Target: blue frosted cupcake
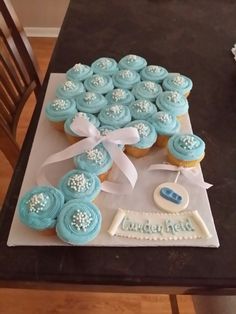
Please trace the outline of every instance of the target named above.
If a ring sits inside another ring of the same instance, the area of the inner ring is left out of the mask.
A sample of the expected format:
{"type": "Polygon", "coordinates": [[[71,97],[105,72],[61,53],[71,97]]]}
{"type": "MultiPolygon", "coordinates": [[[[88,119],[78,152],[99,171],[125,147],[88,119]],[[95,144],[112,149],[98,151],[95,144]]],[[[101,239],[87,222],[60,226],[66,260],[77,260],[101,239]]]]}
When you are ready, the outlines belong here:
{"type": "Polygon", "coordinates": [[[158,96],[162,91],[162,89],[160,85],[154,82],[150,81],[143,81],[138,83],[133,87],[132,92],[136,99],[146,99],[151,101],[155,101],[158,96]]]}
{"type": "Polygon", "coordinates": [[[170,163],[178,166],[185,167],[194,167],[199,164],[204,157],[205,153],[205,144],[203,140],[199,137],[193,134],[178,134],[171,137],[168,142],[168,153],[167,158],[170,163]]]}
{"type": "Polygon", "coordinates": [[[50,234],[55,226],[57,217],[62,208],[64,204],[64,196],[61,191],[53,187],[44,186],[40,186],[32,189],[24,194],[19,203],[18,208],[18,212],[20,221],[24,224],[33,229],[40,231],[46,231],[45,234],[50,234]]]}
{"type": "Polygon", "coordinates": [[[156,100],[156,104],[160,111],[165,111],[169,113],[170,113],[178,118],[179,118],[188,112],[189,106],[187,98],[183,95],[179,93],[176,91],[165,91],[160,94],[156,100]]]}
{"type": "Polygon", "coordinates": [[[94,148],[87,151],[75,157],[74,158],[74,162],[77,168],[86,171],[91,172],[99,176],[100,180],[103,181],[105,180],[108,174],[108,172],[111,168],[113,163],[111,157],[102,144],[99,144],[94,148]]]}
{"type": "Polygon", "coordinates": [[[112,79],[115,87],[125,89],[132,89],[133,86],[140,81],[140,76],[136,71],[132,70],[120,70],[113,75],[112,79]]]}
{"type": "Polygon", "coordinates": [[[102,109],[99,114],[98,117],[102,124],[109,125],[111,125],[117,128],[121,128],[131,121],[131,115],[128,106],[123,105],[119,104],[112,104],[102,109]]]}
{"type": "Polygon", "coordinates": [[[107,75],[103,75],[95,74],[84,81],[84,85],[87,91],[94,92],[102,94],[105,94],[112,90],[114,88],[113,83],[111,77],[107,75]]]}
{"type": "Polygon", "coordinates": [[[78,63],[76,64],[66,72],[67,79],[73,81],[78,82],[83,81],[89,77],[92,76],[93,72],[91,68],[87,65],[81,64],[82,63],[78,63]]]}
{"type": "Polygon", "coordinates": [[[70,126],[77,116],[78,117],[83,118],[90,122],[91,123],[97,128],[100,126],[100,122],[97,117],[92,114],[83,112],[78,112],[77,114],[69,118],[65,121],[64,128],[65,133],[69,142],[72,144],[77,142],[84,137],[81,133],[81,135],[74,133],[70,126]]]}
{"type": "Polygon", "coordinates": [[[106,95],[106,99],[107,99],[109,104],[113,104],[117,103],[125,105],[128,105],[135,100],[135,99],[132,93],[128,90],[122,89],[123,88],[118,88],[111,91],[106,95]]]}
{"type": "Polygon", "coordinates": [[[56,96],[59,98],[63,98],[68,99],[73,98],[77,96],[84,91],[84,87],[82,83],[80,82],[76,82],[69,80],[68,80],[63,83],[64,84],[59,85],[57,89],[56,90],[56,96]]]}
{"type": "Polygon", "coordinates": [[[169,138],[180,131],[180,123],[176,118],[175,116],[169,113],[163,111],[159,111],[150,118],[149,120],[153,125],[158,135],[156,143],[158,147],[165,147],[167,144],[169,138]]]}
{"type": "Polygon", "coordinates": [[[82,202],[78,200],[71,200],[65,204],[58,218],[56,229],[57,234],[60,239],[65,242],[74,245],[82,245],[93,240],[100,232],[102,219],[100,211],[97,206],[91,203],[87,202],[82,202]]]}
{"type": "Polygon", "coordinates": [[[76,99],[77,104],[77,108],[78,110],[83,112],[90,113],[94,114],[100,112],[100,110],[106,106],[108,102],[106,98],[101,94],[93,92],[83,92],[85,93],[81,93],[76,99]]]}
{"type": "Polygon", "coordinates": [[[59,188],[62,192],[64,196],[66,201],[68,201],[72,199],[77,199],[81,201],[92,201],[97,197],[101,190],[101,186],[99,178],[94,174],[93,173],[81,170],[75,170],[77,169],[70,171],[64,176],[61,179],[58,186],[59,188]]]}
{"type": "Polygon", "coordinates": [[[105,57],[101,57],[92,63],[91,68],[93,69],[94,73],[104,75],[113,75],[116,71],[117,73],[118,69],[117,62],[112,58],[105,57]]]}
{"type": "Polygon", "coordinates": [[[139,99],[131,104],[129,107],[131,115],[134,120],[147,120],[153,116],[157,111],[157,109],[155,105],[151,102],[148,100],[143,99],[139,99]]]}
{"type": "Polygon", "coordinates": [[[59,99],[54,99],[52,102],[48,103],[45,110],[45,114],[47,118],[52,124],[55,128],[61,131],[64,131],[64,123],[66,119],[73,115],[77,112],[76,105],[76,103],[74,99],[61,99],[57,98],[59,99]]]}
{"type": "Polygon", "coordinates": [[[151,148],[156,141],[157,137],[157,135],[154,126],[150,123],[144,120],[135,120],[131,122],[125,127],[132,127],[136,128],[138,132],[140,137],[140,141],[138,143],[131,145],[126,145],[126,153],[130,155],[137,158],[142,157],[148,154],[151,148]]]}
{"type": "Polygon", "coordinates": [[[167,91],[176,91],[183,95],[185,95],[185,97],[188,97],[193,86],[192,80],[185,76],[177,73],[178,74],[172,74],[170,73],[164,80],[162,84],[164,90],[167,91]]]}
{"type": "Polygon", "coordinates": [[[120,69],[125,69],[139,71],[143,69],[147,65],[147,61],[142,57],[132,54],[131,54],[124,57],[120,60],[118,64],[120,69]]]}
{"type": "Polygon", "coordinates": [[[163,67],[155,65],[150,65],[146,67],[141,71],[140,75],[142,79],[143,80],[148,81],[152,81],[158,83],[162,83],[163,80],[167,77],[168,73],[168,71],[163,67]]]}

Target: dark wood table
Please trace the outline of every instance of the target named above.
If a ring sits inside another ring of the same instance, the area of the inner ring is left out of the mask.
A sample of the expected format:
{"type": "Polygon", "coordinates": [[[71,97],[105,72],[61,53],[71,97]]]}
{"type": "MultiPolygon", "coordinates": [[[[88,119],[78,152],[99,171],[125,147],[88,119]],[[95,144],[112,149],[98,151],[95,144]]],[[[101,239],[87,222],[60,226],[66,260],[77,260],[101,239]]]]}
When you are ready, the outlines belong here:
{"type": "Polygon", "coordinates": [[[36,108],[24,144],[1,214],[0,223],[0,277],[1,287],[43,287],[51,285],[106,290],[110,288],[145,292],[156,291],[166,293],[213,294],[236,294],[236,150],[234,137],[236,133],[236,65],[230,50],[236,41],[236,2],[228,0],[223,1],[209,0],[188,0],[184,1],[172,0],[99,0],[95,1],[79,0],[71,0],[43,85],[43,91],[36,108]],[[192,78],[194,85],[190,98],[190,114],[194,132],[206,140],[206,156],[201,165],[206,181],[215,184],[208,192],[213,215],[221,246],[217,249],[197,248],[165,247],[124,248],[96,247],[7,247],[6,243],[19,193],[50,73],[55,72],[64,72],[77,62],[89,64],[98,57],[111,56],[118,60],[129,52],[144,56],[150,63],[162,65],[173,72],[180,72],[192,78]]]}

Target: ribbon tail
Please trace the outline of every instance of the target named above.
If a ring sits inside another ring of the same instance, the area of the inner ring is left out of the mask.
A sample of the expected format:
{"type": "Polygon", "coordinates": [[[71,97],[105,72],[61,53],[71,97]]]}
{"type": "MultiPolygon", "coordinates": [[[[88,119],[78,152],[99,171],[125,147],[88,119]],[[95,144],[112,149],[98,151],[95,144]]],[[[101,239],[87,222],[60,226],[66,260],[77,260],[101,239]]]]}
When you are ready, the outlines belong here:
{"type": "Polygon", "coordinates": [[[211,184],[206,182],[202,179],[195,178],[197,177],[191,173],[190,170],[185,170],[187,171],[181,171],[181,172],[188,181],[194,185],[196,185],[202,188],[207,189],[208,189],[214,185],[211,184]]]}

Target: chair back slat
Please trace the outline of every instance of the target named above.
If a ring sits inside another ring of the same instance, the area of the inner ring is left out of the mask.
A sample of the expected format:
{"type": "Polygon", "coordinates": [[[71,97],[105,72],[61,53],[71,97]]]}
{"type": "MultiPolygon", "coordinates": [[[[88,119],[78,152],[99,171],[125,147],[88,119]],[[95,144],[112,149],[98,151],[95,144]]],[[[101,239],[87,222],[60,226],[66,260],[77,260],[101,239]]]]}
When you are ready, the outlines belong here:
{"type": "MultiPolygon", "coordinates": [[[[7,72],[2,66],[0,62],[0,79],[1,83],[4,87],[6,91],[6,92],[9,96],[9,97],[12,101],[13,104],[15,104],[19,101],[20,97],[20,96],[10,77],[7,74],[7,72]]],[[[15,111],[15,107],[14,105],[14,109],[15,111]]],[[[14,113],[14,111],[11,112],[14,113]]]]}
{"type": "Polygon", "coordinates": [[[13,120],[12,116],[9,112],[9,111],[6,107],[5,105],[1,100],[0,98],[0,115],[2,120],[6,122],[5,123],[8,125],[12,125],[13,124],[13,120]]]}

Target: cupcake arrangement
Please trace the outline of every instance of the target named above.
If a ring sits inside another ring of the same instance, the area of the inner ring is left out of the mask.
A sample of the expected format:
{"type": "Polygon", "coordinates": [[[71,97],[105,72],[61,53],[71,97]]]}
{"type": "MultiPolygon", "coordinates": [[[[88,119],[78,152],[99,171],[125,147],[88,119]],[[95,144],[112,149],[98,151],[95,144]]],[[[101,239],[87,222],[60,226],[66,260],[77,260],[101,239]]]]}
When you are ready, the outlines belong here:
{"type": "MultiPolygon", "coordinates": [[[[187,98],[193,86],[192,81],[187,77],[178,73],[169,73],[164,67],[157,65],[149,65],[144,58],[136,55],[127,55],[118,62],[112,58],[105,57],[95,60],[90,66],[80,63],[76,64],[66,72],[67,80],[56,88],[56,98],[46,105],[45,115],[50,122],[57,130],[63,131],[71,144],[83,139],[83,134],[75,134],[71,127],[72,123],[77,116],[87,119],[104,135],[117,129],[128,127],[136,128],[140,137],[139,142],[133,145],[119,146],[126,154],[138,158],[147,155],[153,147],[165,148],[168,153],[168,162],[175,165],[186,167],[194,167],[204,158],[205,143],[197,136],[192,134],[181,134],[181,117],[188,112],[189,105],[187,98]]],[[[109,154],[101,143],[94,148],[74,157],[75,169],[65,174],[58,184],[57,188],[47,187],[38,187],[25,194],[19,204],[19,214],[21,222],[34,229],[42,231],[49,229],[54,229],[61,240],[74,245],[80,245],[92,240],[97,236],[100,230],[102,218],[99,210],[93,203],[101,189],[101,182],[106,179],[112,168],[113,162],[109,154]]]]}

